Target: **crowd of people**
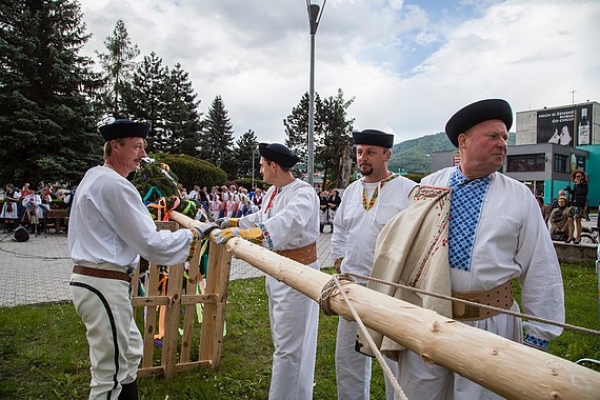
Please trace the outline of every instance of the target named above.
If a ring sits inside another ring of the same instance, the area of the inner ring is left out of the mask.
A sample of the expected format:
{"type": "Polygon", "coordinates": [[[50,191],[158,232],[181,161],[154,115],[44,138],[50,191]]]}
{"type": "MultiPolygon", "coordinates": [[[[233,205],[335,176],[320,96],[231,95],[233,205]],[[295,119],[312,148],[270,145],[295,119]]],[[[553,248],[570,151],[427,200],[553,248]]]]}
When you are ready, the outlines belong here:
{"type": "Polygon", "coordinates": [[[333,189],[329,190],[323,190],[318,193],[320,202],[320,213],[319,217],[320,225],[320,230],[321,234],[324,230],[324,227],[327,225],[331,227],[331,232],[333,232],[333,222],[338,208],[341,202],[340,194],[337,189],[333,189]]]}
{"type": "Polygon", "coordinates": [[[193,189],[189,191],[182,189],[182,196],[187,199],[196,201],[201,207],[196,219],[202,219],[201,212],[205,215],[208,220],[215,221],[220,218],[229,217],[239,218],[251,214],[258,212],[261,207],[263,198],[263,191],[257,187],[249,191],[245,188],[234,184],[229,185],[213,186],[209,192],[207,187],[200,188],[200,185],[194,185],[193,189]]]}
{"type": "Polygon", "coordinates": [[[5,199],[0,214],[0,220],[3,224],[3,229],[4,233],[12,232],[20,225],[26,226],[32,234],[38,235],[47,212],[50,210],[52,202],[58,199],[68,204],[75,190],[75,186],[69,189],[65,183],[56,183],[49,185],[42,181],[35,188],[31,187],[30,183],[24,183],[21,188],[9,183],[4,186],[4,191],[0,191],[0,199],[5,199]]]}

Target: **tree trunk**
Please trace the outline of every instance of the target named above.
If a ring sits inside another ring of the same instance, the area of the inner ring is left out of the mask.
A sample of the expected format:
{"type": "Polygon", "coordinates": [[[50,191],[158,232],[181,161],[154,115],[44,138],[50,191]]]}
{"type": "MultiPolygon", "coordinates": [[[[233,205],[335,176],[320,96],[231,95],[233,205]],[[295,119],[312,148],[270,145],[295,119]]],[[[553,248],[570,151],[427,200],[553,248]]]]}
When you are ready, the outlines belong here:
{"type": "MultiPolygon", "coordinates": [[[[600,373],[552,355],[439,315],[434,312],[374,291],[355,283],[344,283],[343,289],[364,324],[429,360],[452,370],[509,399],[588,399],[597,398],[600,391],[600,373]]],[[[324,287],[332,278],[329,274],[314,270],[240,238],[233,238],[225,244],[227,251],[318,302],[324,287]]],[[[353,320],[350,309],[337,289],[328,301],[330,310],[348,320],[353,320]]],[[[171,218],[186,227],[207,226],[173,211],[171,218]]],[[[210,233],[213,240],[219,232],[216,230],[210,233]]]]}

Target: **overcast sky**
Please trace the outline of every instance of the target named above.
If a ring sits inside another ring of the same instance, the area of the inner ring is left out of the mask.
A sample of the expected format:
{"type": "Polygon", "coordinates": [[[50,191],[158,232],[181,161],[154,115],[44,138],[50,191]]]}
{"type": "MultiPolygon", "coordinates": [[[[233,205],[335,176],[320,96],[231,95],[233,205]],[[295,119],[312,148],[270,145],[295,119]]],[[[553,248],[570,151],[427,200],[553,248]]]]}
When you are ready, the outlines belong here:
{"type": "MultiPolygon", "coordinates": [[[[514,112],[600,100],[600,0],[327,0],[316,37],[315,90],[323,98],[334,96],[342,88],[346,100],[356,98],[348,110],[349,118],[355,118],[355,129],[378,129],[395,134],[395,143],[443,131],[446,121],[456,110],[469,103],[483,98],[498,97],[510,101],[514,112]]],[[[189,75],[200,102],[199,111],[205,113],[217,95],[221,96],[233,125],[236,139],[251,128],[261,142],[285,142],[283,121],[309,89],[310,38],[305,0],[80,0],[83,18],[92,37],[84,49],[85,54],[93,56],[95,51],[106,52],[104,42],[112,33],[119,18],[123,20],[133,43],[140,47],[140,59],[154,51],[170,69],[178,62],[189,75]]]]}

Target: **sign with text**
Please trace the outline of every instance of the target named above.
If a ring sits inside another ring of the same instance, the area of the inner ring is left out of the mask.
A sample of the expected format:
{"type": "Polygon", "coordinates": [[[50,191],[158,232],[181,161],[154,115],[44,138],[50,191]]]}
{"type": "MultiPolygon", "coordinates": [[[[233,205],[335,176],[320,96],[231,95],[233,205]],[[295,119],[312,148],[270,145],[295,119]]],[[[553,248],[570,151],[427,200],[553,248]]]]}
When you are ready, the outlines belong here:
{"type": "Polygon", "coordinates": [[[541,110],[537,112],[537,143],[554,143],[566,146],[574,146],[574,138],[576,111],[575,107],[564,108],[548,110],[541,110]]]}

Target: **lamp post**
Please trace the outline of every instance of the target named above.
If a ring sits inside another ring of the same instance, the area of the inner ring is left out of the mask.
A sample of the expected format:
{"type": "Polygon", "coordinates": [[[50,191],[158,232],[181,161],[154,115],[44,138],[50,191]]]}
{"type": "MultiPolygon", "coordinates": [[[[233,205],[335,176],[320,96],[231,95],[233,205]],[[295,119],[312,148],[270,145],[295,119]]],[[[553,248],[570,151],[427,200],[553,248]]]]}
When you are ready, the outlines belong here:
{"type": "Polygon", "coordinates": [[[251,190],[254,190],[255,184],[255,156],[256,146],[253,146],[252,151],[252,181],[251,190]]]}
{"type": "Polygon", "coordinates": [[[308,128],[307,147],[308,158],[307,165],[308,183],[314,187],[314,119],[315,115],[314,108],[314,74],[315,52],[315,38],[318,27],[326,1],[327,0],[323,0],[322,6],[312,3],[312,0],[306,0],[309,22],[310,44],[310,67],[309,90],[309,105],[308,116],[309,124],[308,128]]]}

